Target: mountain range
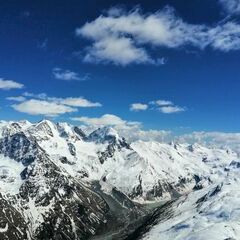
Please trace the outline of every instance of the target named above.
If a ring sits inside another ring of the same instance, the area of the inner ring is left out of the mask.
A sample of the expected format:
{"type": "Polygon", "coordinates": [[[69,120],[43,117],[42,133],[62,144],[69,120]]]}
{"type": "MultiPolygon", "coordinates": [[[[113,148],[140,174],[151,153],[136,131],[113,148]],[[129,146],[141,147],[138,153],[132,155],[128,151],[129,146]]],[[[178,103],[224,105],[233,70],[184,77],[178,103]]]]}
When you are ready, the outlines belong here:
{"type": "Polygon", "coordinates": [[[81,128],[65,123],[57,123],[47,120],[43,120],[37,123],[31,123],[27,121],[11,122],[0,121],[0,239],[13,240],[40,240],[95,239],[103,240],[114,239],[118,240],[137,239],[151,240],[164,239],[194,239],[198,240],[207,239],[240,239],[240,226],[238,222],[240,215],[240,204],[238,200],[240,195],[239,184],[240,158],[239,154],[229,149],[220,149],[193,144],[180,144],[176,142],[167,143],[138,141],[130,143],[113,128],[109,127],[99,128],[87,135],[81,128]]]}

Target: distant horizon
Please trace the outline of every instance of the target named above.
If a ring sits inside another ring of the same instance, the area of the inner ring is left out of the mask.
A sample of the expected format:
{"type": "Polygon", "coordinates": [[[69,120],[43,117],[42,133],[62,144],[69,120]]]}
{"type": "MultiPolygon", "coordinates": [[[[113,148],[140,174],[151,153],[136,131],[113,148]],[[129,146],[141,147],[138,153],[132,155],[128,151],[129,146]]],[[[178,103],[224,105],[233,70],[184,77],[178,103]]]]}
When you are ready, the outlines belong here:
{"type": "Polygon", "coordinates": [[[239,147],[239,143],[238,139],[240,136],[240,134],[236,133],[210,132],[194,132],[189,134],[175,135],[174,136],[174,132],[169,131],[143,130],[140,128],[129,128],[127,129],[120,126],[104,125],[89,125],[77,124],[66,122],[56,121],[52,119],[44,118],[38,121],[30,121],[26,119],[18,120],[10,120],[8,121],[4,120],[0,120],[0,123],[6,124],[8,123],[23,122],[27,122],[32,125],[40,123],[46,121],[56,124],[60,123],[67,124],[73,127],[79,127],[87,136],[99,129],[108,128],[113,128],[121,138],[125,138],[129,144],[133,143],[137,141],[150,142],[155,142],[168,144],[175,143],[173,144],[193,145],[198,144],[208,148],[216,148],[235,151],[238,154],[240,154],[239,147]]]}

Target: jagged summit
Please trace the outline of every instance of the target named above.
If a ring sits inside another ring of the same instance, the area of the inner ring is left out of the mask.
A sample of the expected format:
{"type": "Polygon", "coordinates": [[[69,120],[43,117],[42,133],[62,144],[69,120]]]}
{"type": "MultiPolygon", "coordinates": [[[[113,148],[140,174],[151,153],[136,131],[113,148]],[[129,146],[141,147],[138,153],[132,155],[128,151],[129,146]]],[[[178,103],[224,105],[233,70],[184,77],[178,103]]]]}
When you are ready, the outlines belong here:
{"type": "Polygon", "coordinates": [[[105,126],[106,127],[99,128],[91,133],[90,133],[88,137],[89,141],[93,141],[97,143],[107,143],[105,142],[112,143],[116,143],[120,141],[121,141],[121,139],[118,134],[116,130],[111,127],[105,126]]]}

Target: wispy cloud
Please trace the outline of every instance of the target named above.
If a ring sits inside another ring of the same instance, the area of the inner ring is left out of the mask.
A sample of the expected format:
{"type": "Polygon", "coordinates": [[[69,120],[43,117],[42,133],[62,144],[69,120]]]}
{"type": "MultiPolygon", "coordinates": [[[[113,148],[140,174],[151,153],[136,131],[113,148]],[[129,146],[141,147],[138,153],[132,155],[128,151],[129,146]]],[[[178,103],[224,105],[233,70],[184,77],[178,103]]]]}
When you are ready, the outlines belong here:
{"type": "Polygon", "coordinates": [[[240,12],[240,0],[219,0],[220,4],[224,7],[225,11],[229,14],[239,14],[240,12]]]}
{"type": "MultiPolygon", "coordinates": [[[[76,35],[90,40],[93,43],[85,49],[86,53],[82,61],[98,63],[111,63],[124,66],[132,63],[139,64],[165,64],[164,57],[154,58],[151,54],[150,47],[156,47],[175,48],[191,46],[201,50],[210,47],[216,50],[225,51],[236,50],[240,49],[240,25],[232,21],[216,23],[214,26],[199,24],[189,24],[176,15],[173,8],[167,7],[162,10],[154,13],[144,14],[139,8],[128,12],[118,8],[113,8],[108,11],[94,20],[85,24],[81,27],[76,29],[76,35]]],[[[228,4],[231,8],[239,4],[239,1],[230,0],[228,4]]]]}
{"type": "Polygon", "coordinates": [[[224,24],[219,25],[214,28],[209,30],[209,40],[211,43],[211,47],[216,50],[220,50],[224,52],[228,52],[234,50],[239,50],[240,48],[240,24],[233,22],[227,22],[224,24]]]}
{"type": "Polygon", "coordinates": [[[166,100],[161,99],[161,100],[150,101],[149,104],[137,103],[135,103],[130,105],[130,110],[133,111],[141,111],[149,109],[152,110],[157,110],[165,114],[169,114],[183,112],[187,110],[187,108],[185,107],[180,107],[174,104],[172,101],[166,100]]]}
{"type": "Polygon", "coordinates": [[[47,99],[48,97],[46,93],[35,94],[33,93],[28,92],[24,92],[22,95],[26,97],[31,97],[39,99],[47,99]]]}
{"type": "Polygon", "coordinates": [[[41,100],[32,99],[23,102],[19,104],[15,104],[11,106],[15,109],[15,110],[20,112],[25,113],[32,115],[42,115],[46,116],[53,117],[63,114],[68,113],[75,112],[78,110],[77,109],[64,105],[53,102],[49,102],[41,100]]]}
{"type": "Polygon", "coordinates": [[[15,89],[21,89],[25,86],[23,84],[16,82],[12,80],[5,80],[2,78],[0,78],[0,89],[6,90],[15,89]]]}
{"type": "Polygon", "coordinates": [[[54,78],[59,80],[70,81],[84,81],[89,80],[89,74],[85,74],[84,76],[79,76],[79,74],[75,72],[68,70],[64,70],[60,68],[54,68],[52,71],[54,78]]]}
{"type": "Polygon", "coordinates": [[[159,109],[162,113],[169,114],[182,112],[186,111],[186,109],[182,107],[176,106],[162,106],[164,107],[160,107],[159,109]]]}
{"type": "Polygon", "coordinates": [[[144,111],[148,109],[148,105],[146,104],[138,103],[134,103],[130,105],[130,111],[144,111]]]}
{"type": "Polygon", "coordinates": [[[172,105],[174,104],[170,101],[166,100],[158,100],[154,101],[151,101],[150,104],[155,104],[159,106],[167,106],[172,105]]]}
{"type": "Polygon", "coordinates": [[[93,102],[83,97],[70,97],[64,98],[54,97],[50,97],[45,93],[36,94],[27,92],[26,92],[22,94],[24,95],[23,96],[32,98],[39,99],[65,105],[76,107],[82,107],[86,108],[95,107],[101,107],[102,105],[101,103],[97,102],[93,102]]]}
{"type": "Polygon", "coordinates": [[[47,38],[43,40],[38,42],[37,46],[39,49],[46,50],[48,45],[48,39],[47,38]]]}
{"type": "Polygon", "coordinates": [[[27,99],[23,96],[18,96],[14,97],[7,97],[6,99],[10,101],[22,102],[26,100],[27,99]]]}
{"type": "Polygon", "coordinates": [[[151,105],[155,105],[156,107],[156,109],[165,114],[169,114],[183,112],[187,110],[187,108],[185,107],[180,107],[176,105],[171,101],[167,100],[164,100],[160,99],[162,100],[151,101],[150,103],[151,105]]]}

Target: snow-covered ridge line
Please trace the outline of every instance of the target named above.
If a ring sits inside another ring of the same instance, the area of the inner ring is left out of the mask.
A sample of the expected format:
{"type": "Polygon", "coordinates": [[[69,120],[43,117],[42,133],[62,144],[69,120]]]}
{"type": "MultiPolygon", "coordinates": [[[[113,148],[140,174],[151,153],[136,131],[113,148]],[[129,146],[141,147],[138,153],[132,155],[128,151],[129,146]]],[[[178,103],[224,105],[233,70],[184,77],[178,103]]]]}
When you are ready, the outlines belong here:
{"type": "Polygon", "coordinates": [[[232,161],[238,159],[238,155],[234,152],[229,150],[211,148],[207,148],[198,144],[191,145],[187,144],[148,142],[138,141],[129,145],[124,138],[121,138],[113,128],[106,127],[98,129],[87,136],[80,128],[66,123],[54,123],[48,120],[44,120],[40,122],[32,124],[26,121],[16,122],[1,122],[0,132],[0,136],[10,136],[19,132],[23,132],[27,136],[35,139],[37,143],[50,157],[52,161],[63,169],[74,178],[78,178],[86,182],[98,181],[103,179],[109,184],[116,187],[133,199],[139,201],[169,199],[190,191],[194,188],[201,188],[213,182],[223,174],[223,169],[229,165],[232,161]]]}
{"type": "MultiPolygon", "coordinates": [[[[212,195],[216,186],[222,186],[228,196],[228,183],[234,184],[232,172],[237,173],[240,166],[240,162],[238,154],[230,150],[210,148],[196,144],[187,144],[151,142],[138,141],[130,144],[118,134],[116,130],[108,127],[100,128],[88,134],[78,127],[65,123],[54,123],[48,120],[44,120],[33,124],[26,121],[16,122],[8,122],[0,121],[0,202],[4,201],[4,208],[9,209],[5,224],[2,229],[8,226],[7,232],[0,232],[0,238],[13,240],[26,239],[52,239],[59,238],[57,229],[63,229],[64,234],[70,239],[78,239],[95,234],[98,228],[107,223],[107,214],[109,206],[98,193],[100,191],[118,201],[126,211],[130,208],[135,208],[133,201],[143,203],[155,202],[164,200],[177,199],[191,209],[189,219],[196,206],[198,199],[212,195]],[[14,215],[14,222],[18,227],[16,231],[10,234],[11,222],[6,221],[14,215]],[[50,233],[45,230],[49,228],[57,230],[50,233]],[[20,237],[21,232],[25,233],[20,237]]],[[[203,199],[211,205],[212,197],[206,197],[203,199]]],[[[199,222],[195,221],[191,226],[199,226],[199,222]]],[[[177,225],[180,219],[173,215],[177,225]]],[[[185,209],[179,209],[180,213],[184,215],[185,209]]],[[[208,214],[209,210],[201,209],[204,213],[208,214]]],[[[163,234],[166,229],[162,231],[162,224],[160,227],[163,234]]],[[[181,223],[178,231],[182,229],[181,223]]],[[[175,236],[173,231],[170,236],[175,236]]],[[[153,237],[152,231],[149,236],[153,237]]],[[[187,229],[186,224],[183,229],[187,229]]]]}

